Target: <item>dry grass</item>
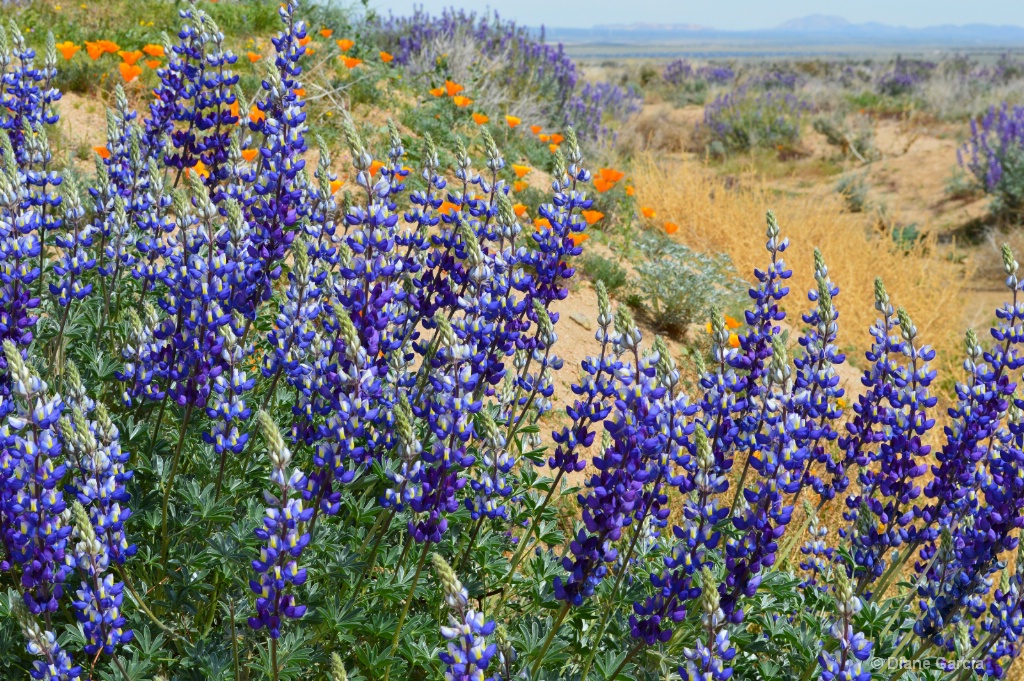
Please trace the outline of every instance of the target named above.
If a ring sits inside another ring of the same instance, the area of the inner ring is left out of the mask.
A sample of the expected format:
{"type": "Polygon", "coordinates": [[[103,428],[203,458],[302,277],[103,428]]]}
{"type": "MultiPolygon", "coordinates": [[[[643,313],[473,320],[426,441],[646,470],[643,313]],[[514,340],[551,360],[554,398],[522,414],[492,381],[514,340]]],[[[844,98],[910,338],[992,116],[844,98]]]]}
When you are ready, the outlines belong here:
{"type": "Polygon", "coordinates": [[[877,317],[873,305],[873,281],[881,275],[894,305],[906,307],[923,337],[945,358],[958,355],[962,330],[963,289],[970,275],[969,267],[951,262],[928,239],[906,254],[895,248],[890,236],[868,227],[863,216],[845,212],[839,196],[797,196],[773,192],[762,186],[733,188],[695,162],[656,162],[648,158],[637,163],[634,180],[640,204],[656,209],[658,225],[667,220],[680,226],[676,237],[697,249],[728,254],[739,273],[752,279],[752,269],[766,264],[764,211],[773,209],[790,244],[785,260],[793,272],[787,317],[795,323],[809,306],[805,293],[813,286],[813,249],[819,246],[828,264],[830,275],[842,290],[836,302],[840,313],[839,344],[858,351],[850,357],[856,362],[871,340],[867,330],[877,317]]]}

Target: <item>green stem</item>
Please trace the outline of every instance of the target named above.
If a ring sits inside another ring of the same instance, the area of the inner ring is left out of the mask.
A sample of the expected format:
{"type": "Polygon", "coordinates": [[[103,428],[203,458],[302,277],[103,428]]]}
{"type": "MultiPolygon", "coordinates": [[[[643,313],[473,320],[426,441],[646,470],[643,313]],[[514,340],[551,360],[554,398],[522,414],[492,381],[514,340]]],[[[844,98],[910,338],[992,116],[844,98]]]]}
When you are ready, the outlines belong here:
{"type": "Polygon", "coordinates": [[[618,592],[632,556],[642,529],[643,519],[637,524],[626,555],[609,597],[609,606],[603,610],[600,627],[584,665],[580,680],[585,681],[590,670],[598,648],[608,625],[612,610],[615,609],[618,592]]]}
{"type": "Polygon", "coordinates": [[[384,681],[389,681],[393,658],[397,650],[401,632],[406,618],[415,595],[415,590],[429,551],[430,542],[424,542],[423,550],[417,564],[417,567],[413,577],[411,586],[398,622],[393,638],[386,670],[384,677],[384,681]]]}
{"type": "MultiPolygon", "coordinates": [[[[641,649],[641,644],[637,643],[630,651],[620,664],[616,668],[608,678],[609,681],[614,681],[614,680],[626,665],[641,649]]],[[[585,681],[585,679],[581,679],[581,681],[585,681]]]]}
{"type": "Polygon", "coordinates": [[[157,442],[169,395],[166,391],[162,401],[153,433],[147,458],[151,458],[156,446],[156,442],[157,442]]]}
{"type": "Polygon", "coordinates": [[[232,642],[232,649],[234,665],[233,676],[235,681],[239,681],[239,676],[240,670],[238,645],[236,628],[234,604],[233,599],[229,598],[230,625],[232,642]]]}
{"type": "Polygon", "coordinates": [[[139,607],[150,619],[157,627],[170,636],[175,639],[179,639],[178,634],[163,623],[156,616],[146,604],[139,592],[136,590],[121,566],[115,564],[114,567],[122,581],[128,589],[135,599],[136,603],[139,607]]]}
{"type": "Polygon", "coordinates": [[[162,503],[161,522],[161,563],[166,563],[169,546],[169,536],[167,530],[167,515],[170,495],[185,440],[185,432],[192,414],[193,404],[189,403],[186,409],[179,432],[179,441],[172,459],[171,468],[167,482],[165,486],[162,503]]]}
{"type": "Polygon", "coordinates": [[[270,642],[270,649],[272,673],[272,677],[273,681],[279,681],[279,674],[277,660],[277,639],[272,638],[270,642]]]}
{"type": "Polygon", "coordinates": [[[367,539],[378,531],[382,519],[387,515],[387,520],[380,529],[375,539],[369,556],[366,563],[361,572],[349,600],[350,605],[357,599],[361,591],[361,588],[366,578],[372,570],[375,565],[378,550],[395,514],[394,506],[387,514],[381,514],[378,518],[368,534],[367,539]]]}
{"type": "Polygon", "coordinates": [[[456,571],[459,572],[463,571],[471,553],[484,520],[484,515],[481,513],[477,520],[471,533],[468,539],[468,543],[460,560],[458,561],[456,571]]]}
{"type": "Polygon", "coordinates": [[[563,605],[547,636],[535,661],[531,671],[531,678],[535,678],[540,668],[557,631],[560,627],[568,613],[570,608],[570,604],[567,600],[563,605]]]}

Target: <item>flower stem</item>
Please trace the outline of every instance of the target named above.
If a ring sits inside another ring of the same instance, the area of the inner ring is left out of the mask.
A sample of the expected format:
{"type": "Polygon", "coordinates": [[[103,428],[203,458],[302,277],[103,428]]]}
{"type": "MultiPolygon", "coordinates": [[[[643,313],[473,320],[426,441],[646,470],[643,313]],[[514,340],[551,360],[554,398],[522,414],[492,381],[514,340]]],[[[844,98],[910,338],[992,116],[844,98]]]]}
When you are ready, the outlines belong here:
{"type": "Polygon", "coordinates": [[[409,591],[394,634],[388,662],[384,677],[384,681],[388,681],[389,679],[394,655],[397,649],[402,629],[410,608],[412,601],[415,596],[415,590],[429,551],[430,542],[425,542],[415,571],[409,591]]]}
{"type": "Polygon", "coordinates": [[[169,546],[169,537],[167,529],[167,515],[170,495],[185,440],[185,431],[188,425],[193,409],[193,404],[189,403],[186,409],[179,432],[179,441],[172,459],[171,468],[167,482],[165,486],[162,503],[161,522],[161,563],[166,563],[169,546]]]}
{"type": "Polygon", "coordinates": [[[535,661],[531,671],[531,678],[535,678],[543,662],[545,656],[557,632],[568,613],[570,608],[570,604],[567,600],[563,605],[546,638],[535,661]]]}

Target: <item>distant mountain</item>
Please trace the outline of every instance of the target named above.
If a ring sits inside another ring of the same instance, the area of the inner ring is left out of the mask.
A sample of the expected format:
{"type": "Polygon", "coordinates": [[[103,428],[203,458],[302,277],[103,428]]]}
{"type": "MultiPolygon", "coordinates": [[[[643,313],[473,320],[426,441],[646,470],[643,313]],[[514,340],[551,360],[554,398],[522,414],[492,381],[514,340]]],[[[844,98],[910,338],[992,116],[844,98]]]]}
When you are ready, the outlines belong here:
{"type": "Polygon", "coordinates": [[[791,20],[772,28],[741,31],[727,31],[698,25],[642,23],[594,26],[590,28],[547,28],[547,39],[572,43],[590,43],[594,42],[632,44],[654,41],[662,43],[691,42],[750,42],[760,44],[784,44],[796,39],[803,45],[832,45],[838,47],[846,45],[927,45],[950,49],[965,47],[1024,47],[1024,26],[972,24],[966,25],[942,25],[920,28],[893,26],[873,22],[854,24],[839,16],[816,14],[791,20]]]}

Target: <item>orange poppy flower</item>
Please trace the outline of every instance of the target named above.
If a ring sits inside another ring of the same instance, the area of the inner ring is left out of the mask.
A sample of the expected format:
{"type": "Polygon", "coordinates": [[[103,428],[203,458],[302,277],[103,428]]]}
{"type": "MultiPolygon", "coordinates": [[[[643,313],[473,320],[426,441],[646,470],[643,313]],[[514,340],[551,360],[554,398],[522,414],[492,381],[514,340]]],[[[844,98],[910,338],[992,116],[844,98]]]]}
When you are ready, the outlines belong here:
{"type": "Polygon", "coordinates": [[[347,39],[337,39],[336,43],[338,47],[342,52],[346,52],[354,46],[354,41],[347,39]]]}
{"type": "Polygon", "coordinates": [[[369,168],[369,172],[371,176],[375,176],[380,169],[384,167],[384,163],[377,160],[372,160],[369,168]]]}
{"type": "Polygon", "coordinates": [[[307,55],[311,55],[315,54],[316,50],[312,47],[311,46],[306,48],[305,53],[307,55]]]}
{"type": "Polygon", "coordinates": [[[556,144],[561,144],[564,140],[563,135],[559,134],[552,134],[550,138],[552,143],[556,144]]]}
{"type": "Polygon", "coordinates": [[[631,197],[635,195],[635,191],[634,187],[630,186],[627,186],[625,190],[626,194],[631,197]]]}
{"type": "Polygon", "coordinates": [[[518,117],[506,115],[505,117],[506,121],[510,128],[514,128],[521,124],[521,119],[518,117]]]}
{"type": "Polygon", "coordinates": [[[108,53],[115,54],[120,51],[120,46],[116,43],[112,41],[106,39],[98,41],[104,51],[108,53]]]}
{"type": "Polygon", "coordinates": [[[472,116],[473,121],[478,125],[484,125],[489,122],[489,117],[481,113],[473,113],[472,116]]]}
{"type": "Polygon", "coordinates": [[[86,41],[85,44],[86,49],[89,56],[92,60],[96,60],[105,53],[104,47],[97,41],[86,41]]]}
{"type": "Polygon", "coordinates": [[[521,217],[525,214],[527,210],[526,206],[522,204],[517,203],[513,205],[513,209],[514,213],[517,217],[521,217]]]}
{"type": "Polygon", "coordinates": [[[237,99],[229,105],[229,111],[232,117],[238,118],[240,114],[240,109],[238,100],[237,99]]]}
{"type": "Polygon", "coordinates": [[[679,228],[677,224],[670,222],[666,222],[664,226],[665,233],[670,235],[676,233],[679,228]]]}
{"type": "Polygon", "coordinates": [[[249,113],[249,118],[252,122],[257,123],[265,120],[266,117],[264,112],[255,105],[251,105],[249,113]]]}
{"type": "Polygon", "coordinates": [[[575,246],[579,246],[583,243],[590,238],[590,235],[585,233],[573,233],[568,236],[575,246]]]}
{"type": "Polygon", "coordinates": [[[257,149],[246,149],[241,151],[241,155],[245,161],[251,163],[256,157],[259,153],[257,149]]]}
{"type": "Polygon", "coordinates": [[[522,192],[528,187],[528,183],[521,181],[515,181],[513,184],[513,188],[515,192],[522,192]]]}
{"type": "Polygon", "coordinates": [[[543,128],[542,126],[538,125],[529,126],[532,133],[536,135],[540,133],[543,128]]]}
{"type": "Polygon", "coordinates": [[[517,178],[522,178],[531,171],[531,168],[527,166],[512,164],[512,168],[517,178]]]}
{"type": "Polygon", "coordinates": [[[152,60],[146,60],[145,65],[151,69],[155,70],[161,67],[161,63],[157,58],[152,60]]]}
{"type": "Polygon", "coordinates": [[[438,212],[444,215],[450,215],[451,213],[459,208],[456,204],[449,202],[445,200],[438,209],[438,212]]]}
{"type": "Polygon", "coordinates": [[[126,83],[130,83],[140,75],[142,71],[141,67],[132,64],[124,63],[118,65],[122,77],[126,83]]]}
{"type": "Polygon", "coordinates": [[[208,178],[210,174],[208,169],[206,165],[201,161],[197,161],[194,167],[185,169],[186,174],[192,171],[205,178],[208,178]]]}
{"type": "Polygon", "coordinates": [[[580,213],[585,219],[588,225],[592,225],[601,220],[605,216],[602,212],[593,210],[585,210],[580,213]]]}
{"type": "Polygon", "coordinates": [[[603,193],[608,191],[614,187],[614,183],[609,182],[602,177],[598,176],[593,179],[593,183],[595,188],[599,193],[603,193]]]}
{"type": "Polygon", "coordinates": [[[734,348],[738,348],[740,345],[738,335],[734,333],[730,333],[728,341],[730,347],[734,348]]]}
{"type": "Polygon", "coordinates": [[[468,97],[460,95],[455,95],[452,99],[455,105],[460,108],[464,108],[468,106],[472,103],[472,99],[468,97]]]}
{"type": "Polygon", "coordinates": [[[143,57],[143,53],[139,50],[131,51],[122,51],[117,52],[124,62],[130,65],[134,65],[143,57]]]}
{"type": "Polygon", "coordinates": [[[599,171],[600,176],[608,182],[615,183],[623,179],[624,173],[620,171],[609,168],[601,168],[599,171]]]}
{"type": "Polygon", "coordinates": [[[535,229],[539,230],[542,228],[551,228],[551,224],[549,220],[545,218],[536,218],[533,222],[535,229]]]}
{"type": "Polygon", "coordinates": [[[143,52],[149,56],[154,57],[165,57],[165,50],[163,46],[158,44],[146,44],[142,49],[143,52]]]}
{"type": "Polygon", "coordinates": [[[394,56],[390,53],[383,51],[379,51],[379,55],[381,59],[384,63],[389,63],[394,60],[394,56]]]}
{"type": "Polygon", "coordinates": [[[251,51],[247,51],[247,56],[250,62],[254,63],[262,59],[262,55],[251,51]]]}
{"type": "Polygon", "coordinates": [[[654,209],[647,207],[642,207],[641,210],[643,217],[648,218],[652,218],[656,215],[654,209]]]}
{"type": "Polygon", "coordinates": [[[726,327],[730,329],[738,328],[743,324],[731,316],[726,315],[725,318],[726,327]]]}
{"type": "Polygon", "coordinates": [[[299,38],[297,41],[300,46],[306,46],[310,41],[311,43],[312,38],[311,36],[307,36],[303,38],[299,38]]]}
{"type": "Polygon", "coordinates": [[[464,87],[447,79],[445,82],[445,86],[448,96],[453,97],[463,91],[464,87]]]}
{"type": "Polygon", "coordinates": [[[445,94],[445,90],[441,87],[430,89],[429,93],[435,97],[440,97],[445,94]]]}
{"type": "Polygon", "coordinates": [[[306,93],[306,92],[305,88],[295,88],[294,90],[293,88],[293,93],[298,97],[305,97],[306,93]]]}
{"type": "Polygon", "coordinates": [[[342,57],[342,61],[345,67],[349,69],[355,68],[359,66],[363,63],[363,60],[357,58],[349,57],[342,57]]]}
{"type": "Polygon", "coordinates": [[[324,28],[319,31],[320,35],[325,38],[330,38],[333,33],[333,29],[324,28]]]}
{"type": "Polygon", "coordinates": [[[105,146],[94,146],[92,148],[94,152],[102,158],[107,160],[110,156],[110,150],[105,146]]]}
{"type": "Polygon", "coordinates": [[[539,134],[541,135],[538,135],[538,139],[543,143],[547,143],[551,140],[550,135],[543,134],[539,134]]]}
{"type": "Polygon", "coordinates": [[[69,41],[65,41],[55,45],[56,49],[60,52],[65,60],[69,60],[82,48],[69,41]]]}
{"type": "Polygon", "coordinates": [[[549,150],[553,153],[557,152],[560,146],[556,143],[552,143],[550,144],[549,145],[549,150]]]}
{"type": "Polygon", "coordinates": [[[343,184],[343,180],[337,179],[330,181],[330,190],[332,195],[336,193],[340,189],[343,184]]]}

